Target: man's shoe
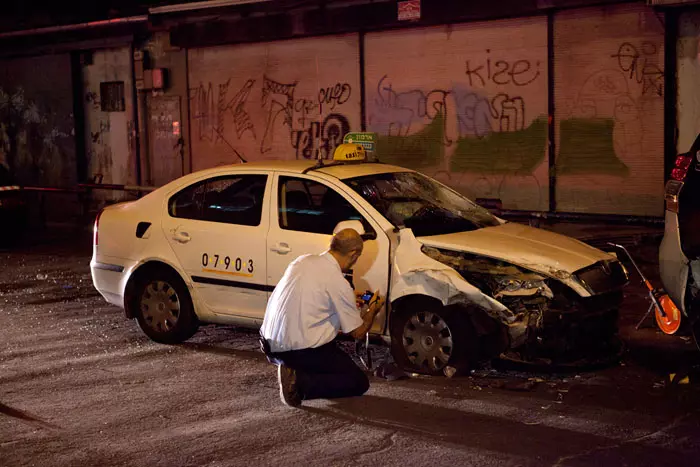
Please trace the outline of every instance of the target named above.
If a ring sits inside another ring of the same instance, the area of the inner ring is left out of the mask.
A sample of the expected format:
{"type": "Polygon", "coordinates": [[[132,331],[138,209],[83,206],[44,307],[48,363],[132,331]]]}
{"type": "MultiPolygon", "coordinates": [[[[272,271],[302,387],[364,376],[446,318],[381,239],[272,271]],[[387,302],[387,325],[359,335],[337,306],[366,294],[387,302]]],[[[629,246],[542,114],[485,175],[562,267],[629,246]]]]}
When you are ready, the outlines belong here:
{"type": "Polygon", "coordinates": [[[278,366],[278,376],[280,388],[280,397],[283,403],[291,407],[297,407],[301,405],[302,399],[297,386],[297,376],[295,370],[285,365],[282,364],[278,366]]]}

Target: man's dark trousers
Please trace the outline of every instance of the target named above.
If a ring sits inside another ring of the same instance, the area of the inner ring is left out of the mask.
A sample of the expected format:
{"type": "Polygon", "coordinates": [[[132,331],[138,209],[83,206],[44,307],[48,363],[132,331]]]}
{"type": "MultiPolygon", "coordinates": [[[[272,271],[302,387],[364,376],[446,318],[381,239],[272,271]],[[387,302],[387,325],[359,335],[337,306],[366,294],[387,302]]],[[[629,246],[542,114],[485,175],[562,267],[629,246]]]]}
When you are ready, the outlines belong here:
{"type": "Polygon", "coordinates": [[[353,361],[350,356],[337,347],[336,342],[331,342],[319,347],[270,354],[273,359],[295,370],[297,375],[297,386],[304,400],[317,399],[321,398],[326,399],[359,396],[365,393],[369,388],[369,381],[366,375],[353,361]]]}

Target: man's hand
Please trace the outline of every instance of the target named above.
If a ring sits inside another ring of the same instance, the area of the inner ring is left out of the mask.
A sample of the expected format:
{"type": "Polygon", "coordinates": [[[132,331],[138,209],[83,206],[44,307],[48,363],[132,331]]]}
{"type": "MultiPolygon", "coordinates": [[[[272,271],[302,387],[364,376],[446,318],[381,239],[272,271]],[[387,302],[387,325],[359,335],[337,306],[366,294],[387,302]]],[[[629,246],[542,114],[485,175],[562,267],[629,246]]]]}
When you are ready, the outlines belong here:
{"type": "Polygon", "coordinates": [[[364,300],[361,299],[361,297],[364,293],[365,292],[355,290],[357,291],[354,291],[356,302],[357,307],[361,309],[365,303],[364,300]]]}
{"type": "Polygon", "coordinates": [[[370,329],[375,318],[384,305],[386,299],[380,297],[378,289],[370,300],[369,307],[365,311],[361,313],[363,324],[349,333],[353,338],[358,339],[362,338],[370,329]]]}

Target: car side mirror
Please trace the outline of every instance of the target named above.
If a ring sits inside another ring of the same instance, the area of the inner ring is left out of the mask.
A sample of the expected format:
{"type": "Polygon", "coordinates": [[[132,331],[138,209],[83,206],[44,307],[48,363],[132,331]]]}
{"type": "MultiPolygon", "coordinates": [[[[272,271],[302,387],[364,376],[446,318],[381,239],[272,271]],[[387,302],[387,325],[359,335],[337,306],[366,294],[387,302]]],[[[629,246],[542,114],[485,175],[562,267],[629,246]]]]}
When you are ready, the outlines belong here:
{"type": "Polygon", "coordinates": [[[333,235],[342,230],[347,229],[352,229],[362,236],[366,234],[364,227],[359,220],[345,220],[347,221],[342,221],[337,224],[333,231],[333,235]]]}

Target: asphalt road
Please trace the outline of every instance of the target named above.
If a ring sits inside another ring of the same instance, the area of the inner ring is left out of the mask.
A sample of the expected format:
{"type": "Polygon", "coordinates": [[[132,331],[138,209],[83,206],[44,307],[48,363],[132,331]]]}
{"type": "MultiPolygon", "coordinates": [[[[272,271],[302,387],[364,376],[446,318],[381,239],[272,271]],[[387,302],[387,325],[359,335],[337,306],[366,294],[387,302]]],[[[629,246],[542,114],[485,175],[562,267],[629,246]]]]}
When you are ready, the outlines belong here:
{"type": "MultiPolygon", "coordinates": [[[[633,326],[648,307],[638,283],[630,285],[620,325],[628,348],[620,364],[597,370],[566,374],[544,374],[485,369],[468,376],[449,379],[421,377],[392,381],[372,377],[370,392],[362,398],[307,402],[298,410],[280,404],[275,370],[257,350],[256,333],[229,327],[206,326],[187,344],[168,347],[150,342],[132,321],[124,320],[121,310],[106,304],[92,287],[89,271],[89,239],[75,238],[0,251],[0,465],[101,465],[194,466],[253,465],[373,465],[577,466],[581,465],[680,466],[700,465],[700,357],[691,338],[661,335],[650,325],[636,332],[633,326]],[[689,373],[689,384],[669,383],[669,372],[689,373]]],[[[635,250],[642,265],[652,274],[656,270],[654,244],[635,250]]]]}

